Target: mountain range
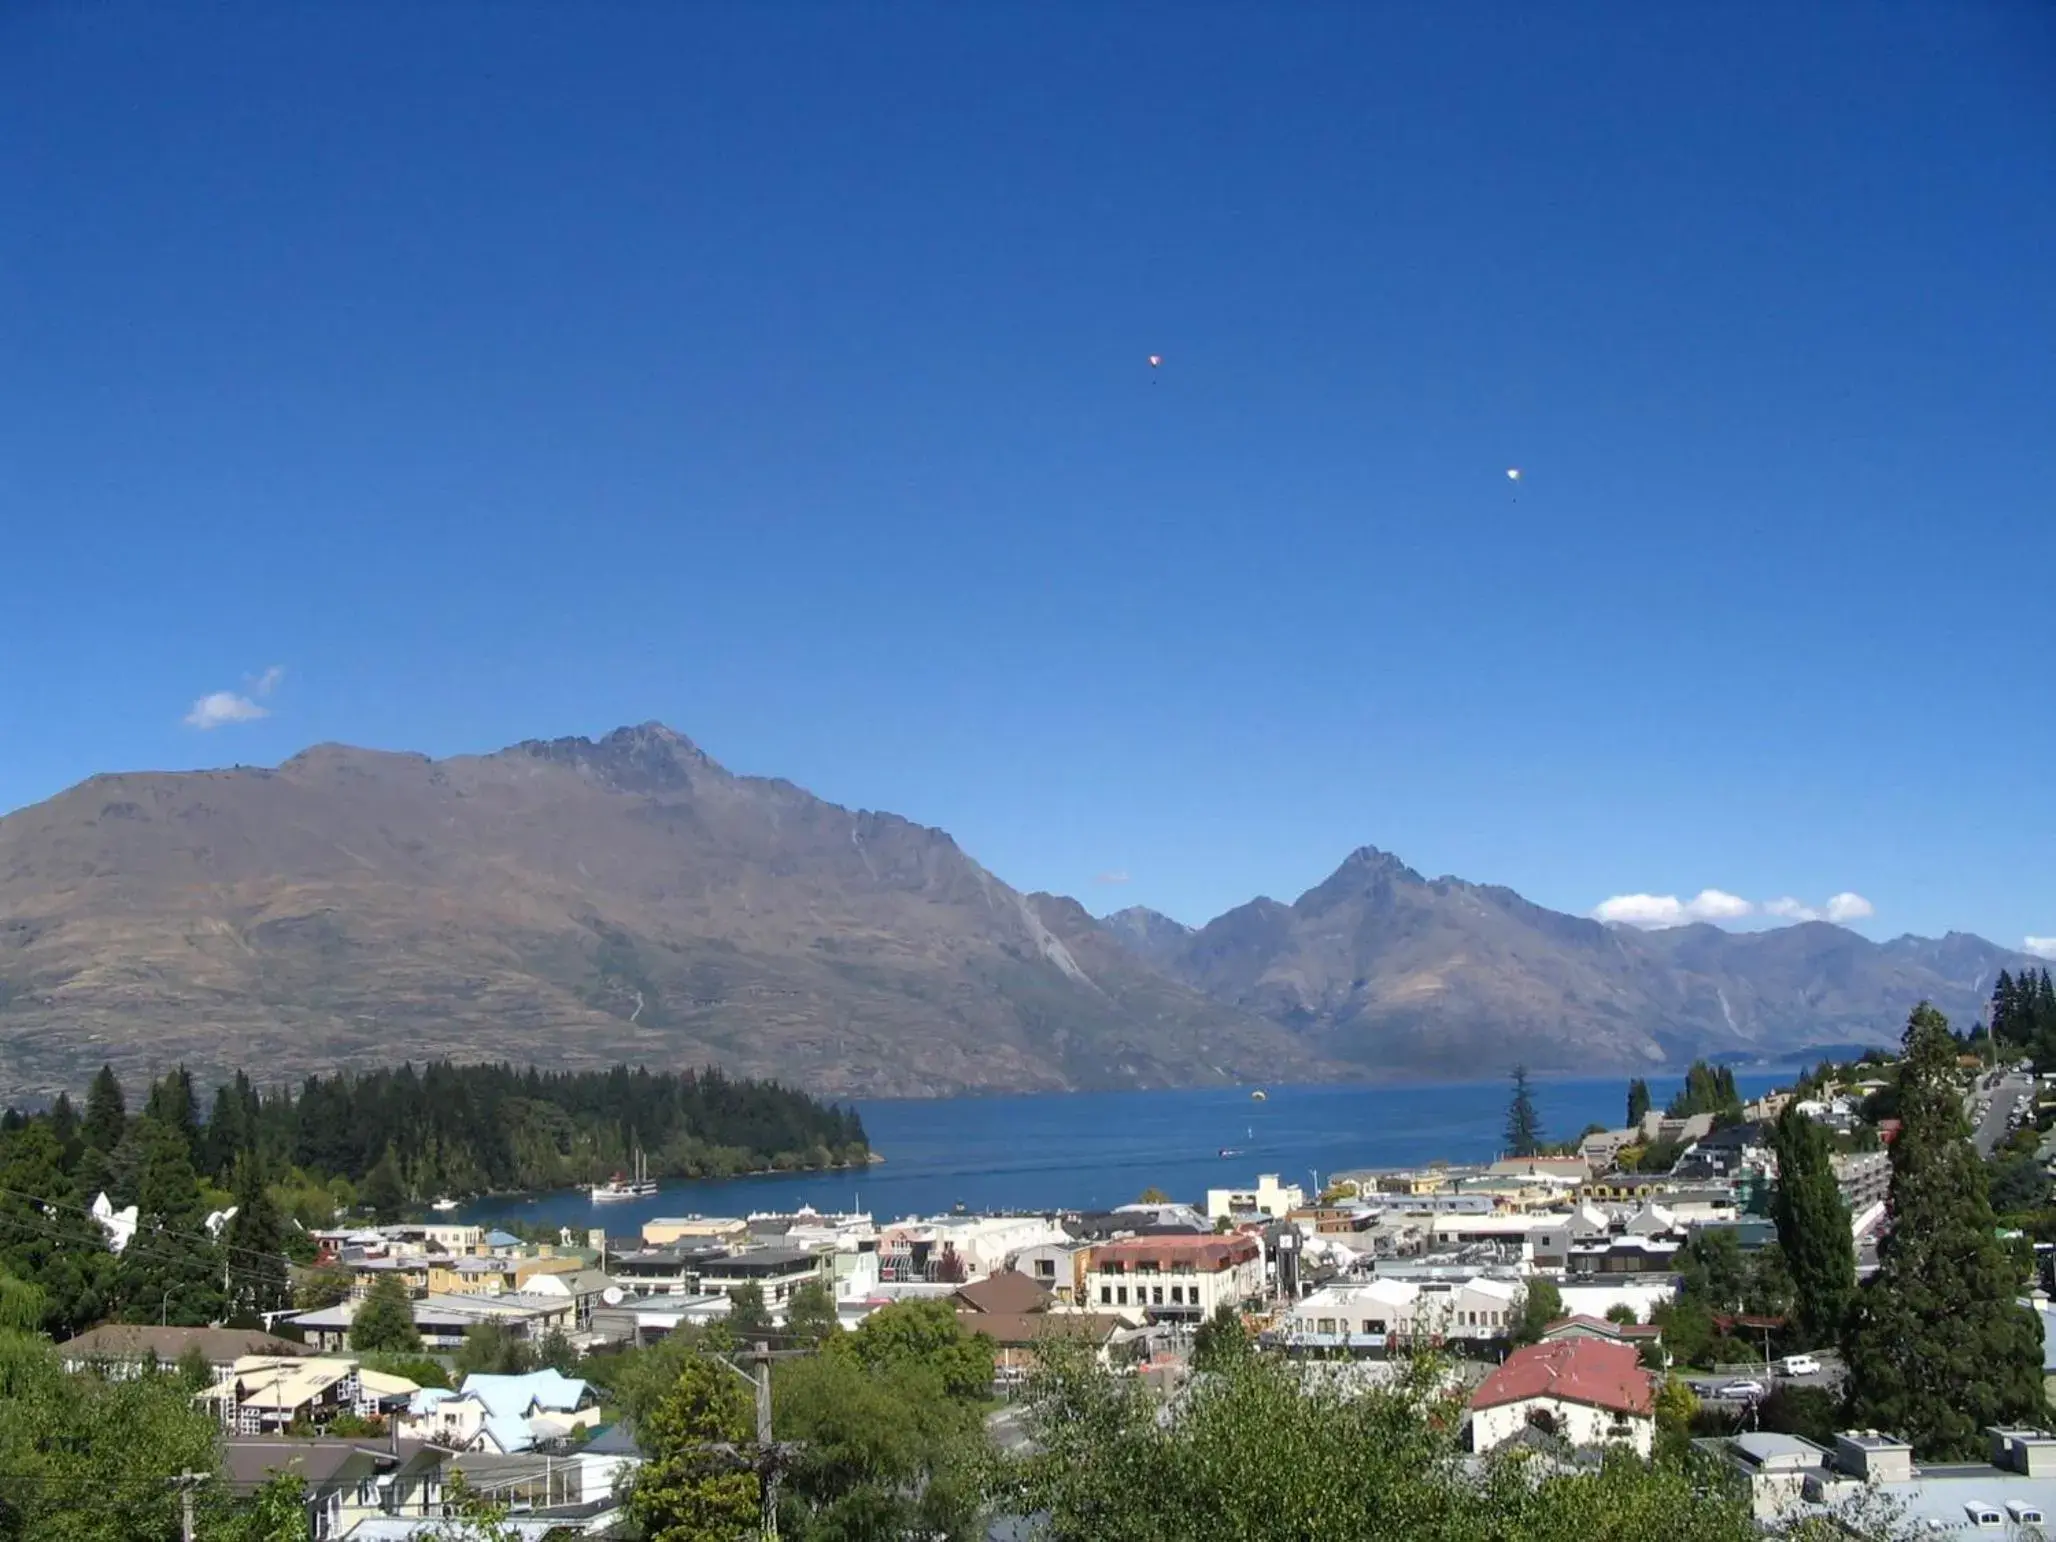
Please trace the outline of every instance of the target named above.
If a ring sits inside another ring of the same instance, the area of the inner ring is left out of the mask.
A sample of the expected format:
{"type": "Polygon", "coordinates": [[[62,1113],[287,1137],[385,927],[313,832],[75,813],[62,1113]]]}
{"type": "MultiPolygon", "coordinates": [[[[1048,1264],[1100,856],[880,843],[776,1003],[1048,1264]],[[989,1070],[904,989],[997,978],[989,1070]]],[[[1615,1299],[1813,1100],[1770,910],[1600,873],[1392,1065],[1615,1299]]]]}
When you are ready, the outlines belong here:
{"type": "Polygon", "coordinates": [[[0,1097],[75,1089],[103,1059],[134,1078],[179,1062],[210,1074],[244,1067],[264,1081],[328,1068],[440,1056],[570,1065],[715,1063],[842,1097],[1495,1073],[1519,1059],[1539,1069],[1649,1068],[1703,1052],[1784,1057],[1817,1043],[1890,1039],[1918,999],[1973,1016],[1999,969],[2030,962],[1973,936],[1874,942],[1824,922],[1738,935],[1703,926],[1637,933],[1542,909],[1506,889],[1422,875],[1368,847],[1290,905],[1259,898],[1195,929],[1142,909],[1098,920],[1073,898],[1016,892],[939,832],[894,815],[843,809],[782,780],[733,775],[672,729],[649,725],[444,759],[323,744],[272,768],[102,775],[0,820],[0,1097]]]}

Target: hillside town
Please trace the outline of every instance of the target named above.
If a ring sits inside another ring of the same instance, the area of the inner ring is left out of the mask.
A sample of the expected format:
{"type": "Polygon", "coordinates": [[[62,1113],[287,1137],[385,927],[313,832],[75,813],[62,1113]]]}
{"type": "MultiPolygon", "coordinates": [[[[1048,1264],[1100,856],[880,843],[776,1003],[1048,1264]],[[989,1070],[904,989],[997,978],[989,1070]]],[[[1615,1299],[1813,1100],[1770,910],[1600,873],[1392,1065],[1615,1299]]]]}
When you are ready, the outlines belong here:
{"type": "MultiPolygon", "coordinates": [[[[1110,1379],[1172,1411],[1262,1368],[1312,1399],[1389,1397],[1421,1375],[1451,1410],[1462,1457],[1575,1476],[1623,1459],[1715,1469],[1755,1524],[1850,1515],[1857,1497],[1949,1529],[2029,1525],[2056,1509],[2056,1437],[2046,1433],[2056,1347],[2047,1202],[2056,1161],[2056,1075],[1925,1014],[1908,1027],[1906,1054],[1819,1067],[1792,1086],[1744,1104],[1724,1070],[1699,1064],[1664,1109],[1631,1083],[1622,1125],[1545,1144],[1524,1072],[1510,1086],[1506,1152],[1491,1162],[1335,1173],[1316,1192],[1272,1174],[1180,1199],[1152,1190],[1107,1211],[898,1217],[814,1211],[657,1217],[622,1235],[603,1224],[517,1234],[425,1210],[391,1221],[346,1214],[313,1226],[271,1215],[281,1250],[259,1257],[250,1223],[275,1197],[244,1179],[241,1201],[187,1221],[220,1278],[211,1320],[190,1321],[188,1264],[158,1188],[191,1165],[182,1134],[136,1115],[123,1132],[157,1141],[131,1204],[30,1197],[20,1188],[50,1143],[47,1118],[9,1117],[0,1172],[11,1219],[0,1277],[14,1330],[48,1334],[53,1375],[97,1400],[149,1396],[213,1457],[156,1497],[188,1526],[198,1499],[229,1517],[286,1488],[310,1540],[447,1537],[451,1518],[484,1515],[522,1537],[655,1535],[635,1507],[645,1463],[666,1458],[664,1400],[701,1364],[760,1421],[791,1418],[790,1389],[840,1359],[875,1372],[929,1355],[981,1441],[1030,1462],[1051,1435],[1041,1407],[1068,1375],[1110,1379]],[[1991,1322],[1985,1350],[2020,1358],[1952,1389],[1945,1364],[1897,1391],[1872,1366],[1868,1322],[1890,1330],[1903,1259],[1931,1239],[1906,1230],[1915,1161],[1970,1174],[1989,1191],[1950,1198],[2003,1295],[1948,1303],[1953,1323],[1991,1322]],[[47,1314],[94,1256],[104,1261],[109,1320],[67,1328],[47,1314]],[[1863,1415],[1897,1410],[1910,1422],[1881,1428],[1863,1415]],[[120,1284],[141,1266],[145,1300],[120,1284]]],[[[772,1520],[770,1460],[782,1431],[755,1423],[756,1450],[738,1464],[772,1520]]],[[[0,1428],[0,1489],[18,1457],[0,1428]]]]}

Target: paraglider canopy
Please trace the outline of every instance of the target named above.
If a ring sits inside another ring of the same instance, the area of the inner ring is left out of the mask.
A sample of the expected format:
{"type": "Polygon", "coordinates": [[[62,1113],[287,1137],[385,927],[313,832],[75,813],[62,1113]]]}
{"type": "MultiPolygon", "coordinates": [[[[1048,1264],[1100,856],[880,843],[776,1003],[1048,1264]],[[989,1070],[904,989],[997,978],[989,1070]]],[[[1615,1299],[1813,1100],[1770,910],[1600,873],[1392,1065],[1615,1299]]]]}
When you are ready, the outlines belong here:
{"type": "Polygon", "coordinates": [[[1519,468],[1509,468],[1506,472],[1507,478],[1512,481],[1517,482],[1521,479],[1522,473],[1519,468]]]}
{"type": "Polygon", "coordinates": [[[1153,369],[1161,365],[1161,355],[1152,354],[1148,356],[1148,362],[1153,369]]]}

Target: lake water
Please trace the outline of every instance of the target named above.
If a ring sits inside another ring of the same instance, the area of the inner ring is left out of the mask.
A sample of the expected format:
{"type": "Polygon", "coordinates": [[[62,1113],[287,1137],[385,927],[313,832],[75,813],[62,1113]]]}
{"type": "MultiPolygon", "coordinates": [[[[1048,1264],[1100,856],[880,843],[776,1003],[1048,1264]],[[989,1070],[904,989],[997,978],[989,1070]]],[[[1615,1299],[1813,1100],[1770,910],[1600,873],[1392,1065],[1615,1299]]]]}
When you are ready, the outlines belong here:
{"type": "MultiPolygon", "coordinates": [[[[786,1174],[720,1181],[669,1181],[650,1199],[594,1206],[582,1190],[475,1201],[459,1213],[481,1224],[512,1220],[629,1234],[656,1215],[736,1215],[811,1206],[818,1210],[864,1209],[882,1220],[947,1211],[959,1204],[973,1210],[1093,1209],[1128,1203],[1152,1185],[1180,1200],[1203,1202],[1207,1188],[1249,1185],[1260,1172],[1305,1185],[1343,1169],[1489,1160],[1502,1146],[1509,1085],[1499,1080],[1468,1084],[1278,1087],[1257,1103],[1246,1090],[1216,1089],[859,1102],[871,1146],[886,1160],[861,1172],[786,1174]]],[[[1533,1088],[1546,1139],[1569,1139],[1591,1122],[1617,1127],[1625,1117],[1626,1077],[1599,1079],[1537,1079],[1533,1088]]],[[[1737,1072],[1737,1086],[1746,1099],[1794,1080],[1795,1071],[1737,1072]]],[[[1651,1077],[1653,1101],[1661,1108],[1679,1081],[1651,1077]]]]}

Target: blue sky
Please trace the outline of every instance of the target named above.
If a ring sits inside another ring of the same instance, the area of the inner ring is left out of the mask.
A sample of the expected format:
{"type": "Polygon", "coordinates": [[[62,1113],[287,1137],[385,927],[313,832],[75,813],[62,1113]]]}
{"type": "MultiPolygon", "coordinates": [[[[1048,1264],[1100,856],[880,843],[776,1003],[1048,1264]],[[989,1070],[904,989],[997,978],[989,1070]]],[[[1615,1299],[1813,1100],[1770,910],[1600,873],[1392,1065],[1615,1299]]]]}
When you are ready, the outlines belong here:
{"type": "Polygon", "coordinates": [[[2056,656],[2056,14],[2040,4],[1297,7],[109,4],[10,5],[0,43],[0,505],[9,578],[0,634],[0,808],[33,802],[98,769],[272,762],[322,739],[448,753],[662,718],[730,765],[940,825],[1011,882],[1201,919],[1259,892],[1295,896],[1362,842],[1579,912],[1622,894],[1843,903],[1864,930],[2056,937],[2056,744],[2049,693],[2056,656]],[[185,720],[219,691],[247,702],[212,729],[185,720]]]}

